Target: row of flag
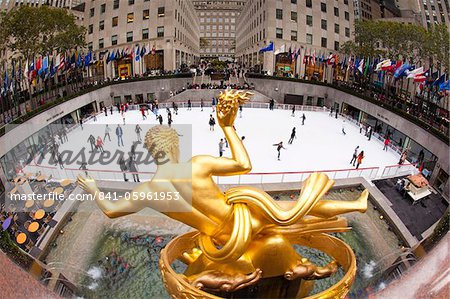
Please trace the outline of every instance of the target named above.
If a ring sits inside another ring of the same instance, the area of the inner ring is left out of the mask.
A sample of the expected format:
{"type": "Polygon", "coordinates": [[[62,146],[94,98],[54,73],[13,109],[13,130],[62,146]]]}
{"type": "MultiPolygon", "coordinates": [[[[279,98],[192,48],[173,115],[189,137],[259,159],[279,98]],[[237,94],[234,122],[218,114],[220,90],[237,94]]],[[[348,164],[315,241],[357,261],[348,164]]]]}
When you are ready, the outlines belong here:
{"type": "MultiPolygon", "coordinates": [[[[332,54],[326,55],[325,52],[316,54],[315,49],[313,51],[306,49],[303,59],[303,64],[313,66],[317,65],[321,66],[328,65],[335,67],[339,66],[343,70],[350,72],[354,72],[355,75],[359,74],[367,76],[377,71],[378,75],[378,80],[381,81],[385,78],[386,74],[391,74],[395,80],[402,78],[413,79],[413,82],[429,84],[432,86],[436,86],[438,90],[449,90],[450,81],[447,74],[439,74],[439,70],[431,74],[430,70],[425,71],[423,67],[417,67],[401,60],[393,60],[387,59],[358,57],[353,55],[344,55],[342,59],[339,54],[332,54]]],[[[259,53],[269,52],[273,51],[275,55],[286,53],[287,57],[291,57],[291,61],[295,62],[300,55],[300,48],[292,50],[291,46],[287,51],[284,44],[279,48],[275,50],[273,41],[270,44],[260,49],[259,53]]]]}

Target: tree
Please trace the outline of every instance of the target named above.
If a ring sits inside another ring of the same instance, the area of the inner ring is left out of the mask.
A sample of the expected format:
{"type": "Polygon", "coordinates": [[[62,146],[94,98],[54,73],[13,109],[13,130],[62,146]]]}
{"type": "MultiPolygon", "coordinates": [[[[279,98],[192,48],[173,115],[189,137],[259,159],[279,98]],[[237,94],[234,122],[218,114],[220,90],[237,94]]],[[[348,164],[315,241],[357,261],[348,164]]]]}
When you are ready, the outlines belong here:
{"type": "Polygon", "coordinates": [[[19,8],[11,10],[0,19],[0,28],[2,28],[0,36],[4,46],[14,54],[30,59],[35,55],[39,54],[43,55],[53,53],[53,51],[63,52],[72,49],[85,46],[85,28],[76,24],[74,16],[70,14],[64,9],[54,8],[47,6],[32,7],[26,6],[20,6],[19,8]]]}
{"type": "Polygon", "coordinates": [[[208,46],[209,44],[208,40],[202,37],[200,39],[200,48],[203,48],[208,46]]]}

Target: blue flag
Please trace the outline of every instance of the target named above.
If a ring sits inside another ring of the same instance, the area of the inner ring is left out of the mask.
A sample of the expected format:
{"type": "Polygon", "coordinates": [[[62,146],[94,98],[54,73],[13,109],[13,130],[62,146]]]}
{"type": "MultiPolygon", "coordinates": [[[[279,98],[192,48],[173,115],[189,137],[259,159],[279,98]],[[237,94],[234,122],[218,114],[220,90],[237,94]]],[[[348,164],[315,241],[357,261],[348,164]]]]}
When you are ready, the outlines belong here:
{"type": "Polygon", "coordinates": [[[140,59],[140,50],[139,45],[138,45],[135,52],[135,57],[136,61],[139,61],[140,59]]]}
{"type": "Polygon", "coordinates": [[[450,80],[448,80],[445,82],[440,84],[439,86],[439,90],[450,90],[450,80]]]}
{"type": "Polygon", "coordinates": [[[265,47],[263,47],[263,48],[258,51],[260,52],[267,52],[274,51],[274,44],[272,41],[270,44],[265,47]]]}

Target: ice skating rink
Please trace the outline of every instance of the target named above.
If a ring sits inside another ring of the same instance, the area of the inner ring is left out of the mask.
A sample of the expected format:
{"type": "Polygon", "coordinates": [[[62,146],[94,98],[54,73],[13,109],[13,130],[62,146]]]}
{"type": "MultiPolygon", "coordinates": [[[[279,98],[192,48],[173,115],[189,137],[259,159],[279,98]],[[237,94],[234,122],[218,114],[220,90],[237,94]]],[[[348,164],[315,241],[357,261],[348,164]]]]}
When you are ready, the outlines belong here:
{"type": "MultiPolygon", "coordinates": [[[[250,156],[253,168],[251,173],[296,172],[350,169],[356,168],[349,164],[354,150],[357,145],[364,151],[365,157],[359,168],[378,167],[382,170],[386,165],[395,165],[399,159],[399,155],[392,150],[384,151],[382,142],[373,137],[370,142],[363,134],[360,134],[357,126],[346,121],[345,125],[346,135],[342,134],[343,119],[330,117],[328,112],[305,112],[306,120],[303,126],[301,119],[302,111],[297,111],[295,117],[291,116],[291,110],[274,110],[250,108],[243,108],[242,118],[237,117],[234,125],[239,136],[245,136],[244,144],[250,156]],[[277,161],[277,153],[275,143],[283,141],[286,150],[281,149],[281,160],[277,161]],[[287,144],[293,127],[296,127],[297,137],[292,144],[287,144]]],[[[210,107],[205,107],[203,112],[198,108],[194,108],[190,111],[181,108],[176,116],[172,109],[173,121],[173,126],[179,130],[182,156],[181,160],[187,160],[193,155],[205,154],[215,156],[219,155],[219,140],[225,136],[219,126],[215,125],[215,131],[210,131],[208,122],[210,114],[215,115],[210,107]]],[[[92,119],[84,124],[84,130],[77,128],[69,134],[69,141],[60,146],[60,152],[67,150],[77,151],[84,147],[91,149],[88,140],[89,134],[103,137],[106,123],[111,127],[111,142],[107,139],[103,148],[107,151],[114,151],[120,149],[128,153],[132,144],[137,138],[134,132],[135,124],[146,125],[154,125],[158,124],[153,114],[148,115],[147,120],[143,120],[140,111],[130,110],[125,113],[126,124],[124,128],[124,147],[117,148],[117,138],[114,131],[118,124],[123,124],[122,116],[116,111],[111,115],[98,114],[96,122],[92,119]]],[[[89,170],[121,171],[117,163],[102,165],[94,163],[87,166],[89,170]]],[[[147,166],[139,165],[139,172],[150,172],[155,170],[155,164],[147,166]]],[[[167,126],[167,114],[165,109],[159,110],[167,126]]],[[[225,147],[224,157],[231,157],[231,151],[225,147]]],[[[80,165],[64,165],[69,169],[78,169],[80,165]]],[[[61,176],[70,177],[74,176],[61,173],[61,176]]],[[[48,165],[48,159],[41,164],[48,165]]]]}

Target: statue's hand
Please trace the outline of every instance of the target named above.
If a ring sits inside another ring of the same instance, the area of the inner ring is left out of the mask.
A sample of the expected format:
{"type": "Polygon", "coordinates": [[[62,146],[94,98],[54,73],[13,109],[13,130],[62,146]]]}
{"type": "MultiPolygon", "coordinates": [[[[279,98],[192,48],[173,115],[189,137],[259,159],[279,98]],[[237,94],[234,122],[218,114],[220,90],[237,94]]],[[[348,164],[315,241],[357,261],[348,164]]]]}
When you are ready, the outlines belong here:
{"type": "Polygon", "coordinates": [[[97,191],[99,190],[95,181],[92,177],[89,176],[85,178],[80,175],[78,175],[77,180],[77,184],[84,190],[88,193],[93,194],[97,191]]]}
{"type": "Polygon", "coordinates": [[[221,127],[232,126],[236,118],[238,109],[239,106],[235,103],[231,101],[220,101],[218,105],[217,106],[217,115],[218,123],[221,127]]]}

